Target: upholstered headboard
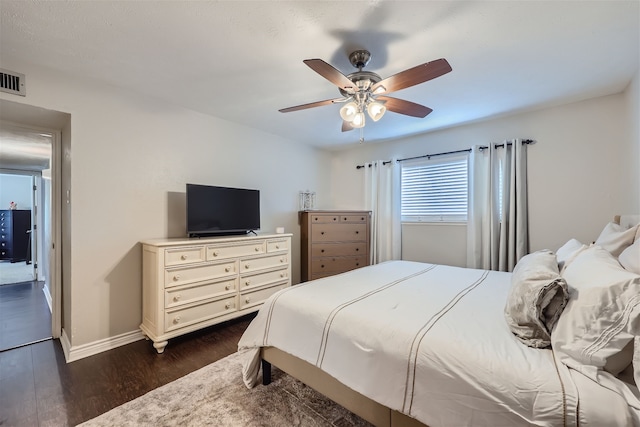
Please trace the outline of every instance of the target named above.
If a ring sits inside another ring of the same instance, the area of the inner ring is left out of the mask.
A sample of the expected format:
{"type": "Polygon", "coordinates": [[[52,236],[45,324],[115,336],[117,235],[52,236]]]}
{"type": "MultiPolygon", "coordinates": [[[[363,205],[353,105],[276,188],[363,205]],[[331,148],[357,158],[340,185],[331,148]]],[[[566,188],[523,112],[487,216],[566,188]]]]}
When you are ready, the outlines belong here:
{"type": "Polygon", "coordinates": [[[625,228],[631,228],[631,227],[636,225],[636,224],[640,223],[640,215],[630,214],[626,215],[616,215],[614,218],[614,222],[624,227],[625,228]]]}

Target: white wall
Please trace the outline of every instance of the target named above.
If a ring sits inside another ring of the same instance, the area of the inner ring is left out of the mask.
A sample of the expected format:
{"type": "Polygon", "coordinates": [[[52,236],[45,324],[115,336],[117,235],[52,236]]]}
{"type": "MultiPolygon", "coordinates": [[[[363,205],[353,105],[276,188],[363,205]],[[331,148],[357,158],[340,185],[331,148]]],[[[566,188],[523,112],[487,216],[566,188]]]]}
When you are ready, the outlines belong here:
{"type": "MultiPolygon", "coordinates": [[[[605,224],[616,214],[638,212],[639,194],[629,192],[630,185],[640,180],[637,157],[639,141],[632,136],[628,97],[635,96],[626,92],[557,107],[484,121],[381,144],[365,144],[343,151],[335,152],[332,158],[332,192],[334,208],[363,209],[362,174],[355,166],[371,160],[408,157],[467,148],[475,144],[485,144],[518,137],[534,139],[537,143],[528,147],[528,166],[531,251],[546,248],[555,250],[573,236],[585,242],[595,240],[605,224]],[[635,155],[636,162],[629,161],[635,155]]],[[[460,227],[412,225],[409,231],[406,224],[403,228],[403,258],[456,265],[465,265],[466,239],[460,227]]]]}
{"type": "Polygon", "coordinates": [[[317,190],[321,202],[328,191],[329,154],[268,134],[115,88],[71,78],[25,64],[2,64],[8,68],[26,74],[28,87],[26,99],[0,93],[2,98],[72,114],[70,128],[63,131],[63,164],[71,167],[62,173],[63,194],[70,190],[69,200],[63,200],[63,215],[71,225],[63,229],[63,242],[71,252],[64,258],[63,327],[73,347],[137,330],[141,320],[141,261],[139,241],[148,238],[184,236],[184,192],[186,182],[261,189],[262,231],[273,231],[278,225],[293,233],[293,280],[300,278],[299,235],[297,221],[298,191],[307,188],[317,190]]]}
{"type": "Polygon", "coordinates": [[[13,200],[17,205],[17,209],[24,210],[30,210],[32,205],[32,179],[31,175],[21,175],[4,173],[0,173],[0,209],[4,210],[9,209],[10,204],[13,200]]]}

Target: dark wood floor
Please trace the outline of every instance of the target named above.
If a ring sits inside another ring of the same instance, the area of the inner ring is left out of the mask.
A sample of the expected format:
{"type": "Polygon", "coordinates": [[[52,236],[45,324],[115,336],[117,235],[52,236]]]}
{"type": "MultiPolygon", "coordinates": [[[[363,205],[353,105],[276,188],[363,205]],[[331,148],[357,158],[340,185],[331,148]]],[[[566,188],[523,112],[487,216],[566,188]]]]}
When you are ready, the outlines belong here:
{"type": "Polygon", "coordinates": [[[140,341],[67,364],[59,340],[49,340],[0,353],[0,426],[72,426],[90,419],[111,409],[237,351],[237,343],[254,315],[250,315],[171,340],[163,354],[157,354],[150,341],[140,341]]]}
{"type": "Polygon", "coordinates": [[[51,314],[43,290],[44,282],[33,281],[20,283],[0,285],[0,351],[2,351],[25,344],[37,341],[51,337],[51,314]]]}

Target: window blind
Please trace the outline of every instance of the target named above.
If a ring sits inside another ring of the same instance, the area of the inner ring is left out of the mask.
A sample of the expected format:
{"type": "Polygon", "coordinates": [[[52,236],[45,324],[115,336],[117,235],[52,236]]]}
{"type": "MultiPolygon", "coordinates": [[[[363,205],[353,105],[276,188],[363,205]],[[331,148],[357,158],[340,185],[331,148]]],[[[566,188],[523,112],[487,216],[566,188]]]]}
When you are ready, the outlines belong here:
{"type": "Polygon", "coordinates": [[[467,155],[452,158],[423,160],[402,166],[401,179],[401,214],[403,222],[462,222],[467,220],[468,196],[468,166],[467,155]]]}

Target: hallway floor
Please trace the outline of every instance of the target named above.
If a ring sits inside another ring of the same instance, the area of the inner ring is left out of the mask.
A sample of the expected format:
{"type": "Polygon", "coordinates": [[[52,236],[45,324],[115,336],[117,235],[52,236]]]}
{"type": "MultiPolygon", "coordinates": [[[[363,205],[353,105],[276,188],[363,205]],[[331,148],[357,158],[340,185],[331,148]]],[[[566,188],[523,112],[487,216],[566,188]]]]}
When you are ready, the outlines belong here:
{"type": "Polygon", "coordinates": [[[52,329],[51,320],[51,314],[43,290],[44,282],[31,281],[21,283],[7,284],[0,286],[0,352],[18,346],[50,338],[52,329]]]}

